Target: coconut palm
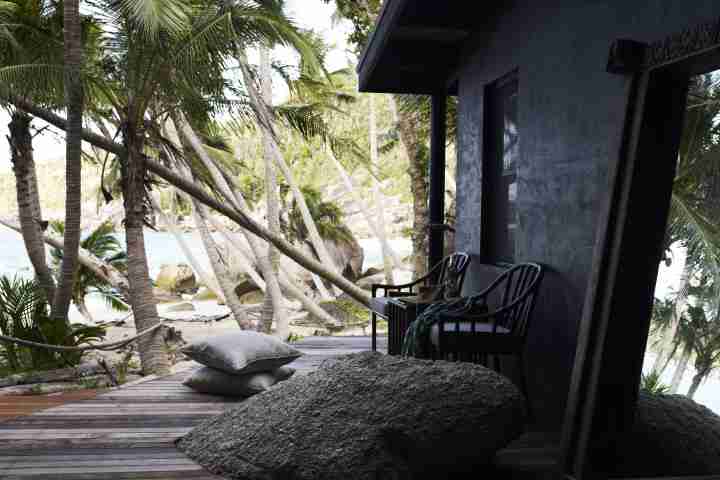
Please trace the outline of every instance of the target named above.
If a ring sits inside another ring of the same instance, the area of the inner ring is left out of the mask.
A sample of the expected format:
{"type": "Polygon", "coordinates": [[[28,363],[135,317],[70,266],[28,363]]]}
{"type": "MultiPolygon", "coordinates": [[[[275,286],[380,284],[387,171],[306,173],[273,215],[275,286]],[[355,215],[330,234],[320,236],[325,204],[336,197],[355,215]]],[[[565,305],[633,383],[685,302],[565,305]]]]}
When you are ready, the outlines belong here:
{"type": "MultiPolygon", "coordinates": [[[[59,11],[53,3],[39,0],[15,0],[11,1],[0,1],[0,82],[20,95],[37,95],[42,92],[42,97],[37,100],[46,105],[57,105],[61,100],[57,81],[53,81],[53,75],[29,75],[29,73],[50,70],[46,65],[53,65],[52,69],[61,69],[56,59],[62,56],[62,19],[59,11]],[[32,78],[30,82],[17,80],[24,71],[32,78]]],[[[31,116],[8,105],[11,115],[8,141],[10,146],[11,160],[16,181],[16,190],[21,231],[28,256],[33,266],[37,280],[45,292],[48,301],[52,302],[55,292],[55,281],[47,264],[46,251],[42,237],[43,231],[42,209],[40,205],[32,143],[31,116]]]]}
{"type": "MultiPolygon", "coordinates": [[[[87,307],[85,301],[86,296],[92,293],[100,295],[109,307],[118,311],[128,311],[128,302],[115,287],[86,267],[82,264],[77,271],[73,289],[72,300],[82,315],[89,321],[94,321],[87,307]]],[[[112,222],[106,220],[81,240],[80,248],[93,255],[105,264],[113,267],[123,273],[127,271],[127,255],[116,235],[115,227],[112,222]]],[[[55,270],[59,270],[65,252],[57,248],[51,248],[51,254],[55,270]]],[[[51,222],[51,228],[56,235],[63,235],[65,230],[63,222],[51,222]]]]}
{"type": "MultiPolygon", "coordinates": [[[[709,275],[720,279],[720,219],[716,206],[720,196],[720,145],[717,140],[718,126],[715,120],[720,111],[720,98],[712,74],[694,78],[691,85],[684,129],[679,153],[677,172],[673,187],[670,212],[665,239],[665,248],[668,253],[671,246],[680,245],[687,249],[686,261],[675,300],[675,306],[671,322],[660,330],[662,338],[657,354],[656,368],[663,369],[676,352],[681,352],[670,389],[677,390],[693,351],[692,341],[682,335],[682,319],[687,316],[689,290],[695,277],[709,275]]],[[[667,252],[664,260],[668,263],[673,260],[667,252]]],[[[716,290],[720,282],[714,282],[716,290]]]]}
{"type": "Polygon", "coordinates": [[[52,305],[52,316],[57,321],[67,321],[69,306],[73,296],[76,271],[79,265],[78,252],[80,246],[82,199],[81,181],[82,177],[82,139],[84,92],[82,76],[83,56],[82,26],[79,5],[79,0],[63,0],[64,65],[64,102],[67,115],[66,144],[66,192],[65,209],[64,252],[57,287],[52,305]]]}

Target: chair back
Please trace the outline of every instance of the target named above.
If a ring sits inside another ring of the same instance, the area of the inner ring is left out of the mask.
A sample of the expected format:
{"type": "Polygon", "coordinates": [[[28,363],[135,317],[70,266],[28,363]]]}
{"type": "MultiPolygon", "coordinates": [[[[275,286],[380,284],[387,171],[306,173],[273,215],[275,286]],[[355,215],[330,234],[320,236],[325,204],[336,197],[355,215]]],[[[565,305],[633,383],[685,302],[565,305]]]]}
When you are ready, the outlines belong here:
{"type": "Polygon", "coordinates": [[[470,262],[470,257],[467,253],[459,252],[445,257],[440,264],[433,269],[433,270],[439,266],[441,270],[438,279],[438,285],[442,286],[441,298],[437,300],[441,300],[460,297],[467,269],[470,262]]]}
{"type": "Polygon", "coordinates": [[[526,337],[529,320],[532,314],[539,290],[543,273],[543,269],[541,265],[534,263],[521,263],[513,266],[502,274],[484,291],[476,296],[478,303],[484,304],[488,308],[492,307],[490,312],[495,318],[495,325],[508,329],[512,335],[526,337]]]}

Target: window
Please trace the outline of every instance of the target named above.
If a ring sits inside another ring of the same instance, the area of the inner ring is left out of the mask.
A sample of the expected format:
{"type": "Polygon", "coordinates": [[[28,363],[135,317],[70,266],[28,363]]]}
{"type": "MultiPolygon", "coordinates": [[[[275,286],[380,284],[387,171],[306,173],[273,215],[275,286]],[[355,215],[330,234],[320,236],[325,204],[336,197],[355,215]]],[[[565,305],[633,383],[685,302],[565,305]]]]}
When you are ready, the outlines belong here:
{"type": "Polygon", "coordinates": [[[515,262],[515,243],[518,224],[516,207],[517,191],[517,165],[519,152],[518,111],[518,85],[517,72],[513,73],[489,85],[485,90],[485,124],[482,191],[482,260],[488,263],[515,262]]]}

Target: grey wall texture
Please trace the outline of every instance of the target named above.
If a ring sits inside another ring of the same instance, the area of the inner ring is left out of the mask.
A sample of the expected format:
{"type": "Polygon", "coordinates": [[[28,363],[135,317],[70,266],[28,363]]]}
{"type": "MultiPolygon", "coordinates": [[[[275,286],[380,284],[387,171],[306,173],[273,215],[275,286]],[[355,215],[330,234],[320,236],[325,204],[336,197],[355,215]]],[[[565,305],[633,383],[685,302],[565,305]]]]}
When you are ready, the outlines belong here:
{"type": "Polygon", "coordinates": [[[693,26],[720,17],[720,3],[716,0],[635,0],[542,2],[517,0],[496,18],[479,18],[476,32],[464,54],[459,79],[457,198],[456,249],[467,251],[476,257],[466,280],[466,294],[480,289],[486,282],[479,262],[481,223],[481,178],[483,114],[483,93],[486,85],[514,70],[518,69],[520,151],[517,207],[519,214],[519,230],[516,241],[516,260],[542,262],[548,269],[529,335],[526,365],[531,400],[540,424],[550,429],[560,429],[568,391],[583,304],[591,268],[597,228],[603,217],[610,190],[609,177],[620,152],[631,78],[605,72],[610,46],[615,39],[630,39],[650,43],[693,26]]]}

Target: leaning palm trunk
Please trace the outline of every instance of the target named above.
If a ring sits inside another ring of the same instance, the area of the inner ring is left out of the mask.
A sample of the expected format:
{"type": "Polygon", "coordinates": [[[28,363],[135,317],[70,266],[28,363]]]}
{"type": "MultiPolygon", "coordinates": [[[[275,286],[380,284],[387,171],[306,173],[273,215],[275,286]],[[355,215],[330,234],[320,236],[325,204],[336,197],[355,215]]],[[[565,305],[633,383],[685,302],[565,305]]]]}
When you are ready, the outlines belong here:
{"type": "Polygon", "coordinates": [[[240,244],[234,236],[230,233],[226,227],[210,215],[208,215],[207,219],[213,226],[225,239],[228,244],[233,246],[235,255],[241,269],[262,292],[266,292],[266,283],[258,274],[253,266],[254,261],[255,260],[247,257],[252,254],[252,252],[248,252],[244,246],[240,244]]]}
{"type": "Polygon", "coordinates": [[[32,136],[30,130],[31,116],[16,110],[12,115],[12,120],[8,126],[10,134],[8,141],[10,145],[12,166],[16,181],[16,191],[21,232],[28,256],[33,266],[38,283],[43,289],[49,302],[54,299],[55,289],[55,282],[47,262],[45,244],[43,240],[42,216],[32,144],[32,136]]]}
{"type": "Polygon", "coordinates": [[[308,236],[317,256],[329,269],[336,270],[334,262],[328,252],[310,212],[304,197],[294,177],[281,152],[277,142],[271,113],[257,90],[244,58],[240,58],[239,62],[250,101],[257,117],[257,120],[265,142],[268,146],[272,158],[288,184],[296,202],[305,226],[308,231],[308,236]]]}
{"type": "MultiPolygon", "coordinates": [[[[276,234],[280,235],[279,195],[276,173],[272,158],[272,147],[269,143],[267,137],[263,135],[263,153],[265,172],[265,182],[268,230],[276,234]]],[[[272,100],[272,90],[270,60],[268,47],[262,45],[260,49],[260,81],[263,101],[268,105],[272,100]]],[[[262,308],[260,328],[266,333],[270,333],[274,315],[279,316],[285,312],[275,312],[271,295],[265,295],[262,308]]],[[[267,254],[273,276],[277,278],[280,258],[279,254],[272,244],[268,244],[267,254]]]]}
{"type": "Polygon", "coordinates": [[[702,370],[698,370],[693,377],[691,384],[687,393],[687,397],[694,398],[695,394],[705,378],[709,375],[710,371],[709,369],[704,369],[702,370]]]}
{"type": "MultiPolygon", "coordinates": [[[[145,164],[147,169],[170,184],[186,193],[217,212],[225,216],[247,231],[258,237],[271,243],[283,253],[305,269],[318,275],[339,288],[360,303],[367,306],[370,300],[368,293],[334,271],[327,268],[313,258],[308,257],[305,253],[280,236],[274,234],[257,222],[244,211],[235,208],[234,204],[229,205],[219,201],[202,188],[190,180],[151,158],[145,157],[145,164]]],[[[53,112],[37,106],[23,98],[13,95],[5,94],[5,98],[15,106],[61,129],[67,129],[67,121],[53,112]]],[[[127,147],[104,138],[100,135],[88,130],[83,130],[83,139],[91,144],[122,157],[127,155],[127,147]]]]}
{"type": "MultiPolygon", "coordinates": [[[[130,299],[137,332],[151,328],[160,322],[152,284],[149,274],[144,235],[145,218],[147,213],[145,183],[146,172],[143,153],[144,135],[133,122],[137,119],[130,111],[129,119],[124,128],[124,137],[127,153],[122,160],[122,178],[125,214],[125,227],[127,247],[127,269],[130,288],[130,299]]],[[[165,374],[170,372],[170,360],[159,328],[152,333],[139,338],[138,346],[143,370],[146,374],[165,374]]]]}
{"type": "Polygon", "coordinates": [[[82,65],[82,28],[79,7],[79,0],[65,0],[63,13],[64,23],[64,73],[65,101],[68,114],[68,123],[66,133],[66,191],[64,241],[65,249],[60,269],[60,276],[52,305],[52,316],[54,320],[67,322],[69,308],[72,296],[76,272],[78,267],[78,251],[80,246],[82,194],[81,190],[83,107],[84,95],[81,75],[82,65]]]}
{"type": "Polygon", "coordinates": [[[374,221],[370,213],[370,208],[364,202],[360,195],[358,195],[357,190],[350,176],[344,167],[336,157],[330,148],[327,148],[328,154],[339,174],[346,191],[353,199],[358,206],[363,217],[371,231],[380,241],[383,251],[383,256],[387,252],[392,261],[393,266],[397,267],[401,266],[401,261],[397,254],[388,242],[384,229],[374,221]]]}
{"type": "Polygon", "coordinates": [[[690,345],[686,345],[684,348],[673,375],[669,388],[669,393],[674,394],[678,392],[681,383],[688,366],[689,362],[692,352],[692,348],[690,345]]]}
{"type": "Polygon", "coordinates": [[[235,290],[235,284],[232,279],[229,269],[229,263],[222,257],[217,244],[213,238],[208,228],[206,220],[208,216],[207,208],[199,202],[193,200],[193,209],[196,226],[199,232],[204,246],[210,260],[211,266],[225,298],[226,304],[230,309],[239,327],[244,330],[250,329],[251,325],[247,313],[243,307],[235,290]]]}
{"type": "MultiPolygon", "coordinates": [[[[380,190],[379,182],[373,177],[373,194],[378,222],[378,238],[380,239],[386,283],[391,285],[395,283],[393,276],[393,267],[387,242],[385,226],[384,208],[382,194],[380,190]]],[[[369,103],[369,127],[371,164],[374,168],[378,163],[378,155],[377,132],[376,113],[374,96],[370,94],[369,103]]]]}
{"type": "Polygon", "coordinates": [[[686,260],[680,279],[680,283],[674,306],[671,323],[664,331],[661,341],[653,366],[653,371],[660,373],[664,371],[676,351],[676,338],[681,320],[683,314],[686,308],[690,283],[690,279],[692,275],[692,265],[686,260]]]}
{"type": "MultiPolygon", "coordinates": [[[[129,298],[129,284],[126,276],[113,266],[105,262],[88,251],[81,247],[79,250],[79,263],[91,271],[96,276],[120,292],[124,298],[129,298]]],[[[56,238],[44,232],[42,236],[42,241],[51,246],[60,250],[64,250],[64,245],[62,239],[56,238]]],[[[0,219],[0,224],[19,233],[23,233],[21,227],[7,220],[0,219]]]]}
{"type": "Polygon", "coordinates": [[[88,322],[93,323],[94,319],[92,315],[88,309],[84,298],[75,299],[75,303],[79,312],[88,322]]]}
{"type": "Polygon", "coordinates": [[[222,291],[214,278],[206,272],[190,249],[185,239],[170,216],[164,212],[154,196],[151,195],[150,198],[154,211],[160,215],[164,223],[177,242],[186,259],[193,269],[198,275],[202,281],[210,291],[223,301],[226,301],[222,291]]]}
{"type": "Polygon", "coordinates": [[[408,157],[408,171],[411,182],[410,186],[413,197],[413,228],[411,237],[413,248],[412,258],[414,269],[414,278],[418,278],[425,274],[428,268],[427,263],[428,239],[428,186],[427,175],[428,153],[423,139],[419,138],[416,126],[417,120],[413,115],[399,109],[398,116],[398,127],[400,138],[408,157]]]}
{"type": "MultiPolygon", "coordinates": [[[[331,316],[311,299],[302,292],[301,288],[296,285],[291,279],[291,275],[281,267],[278,279],[280,286],[290,297],[297,299],[306,310],[320,320],[326,326],[330,328],[336,328],[341,326],[340,322],[331,316]]],[[[244,248],[236,238],[225,232],[225,239],[242,255],[244,248]]],[[[258,285],[262,290],[264,287],[264,281],[262,286],[258,285]]]]}
{"type": "MultiPolygon", "coordinates": [[[[239,212],[243,212],[245,217],[249,218],[250,209],[241,193],[236,189],[231,189],[226,179],[222,174],[213,160],[209,157],[197,135],[185,119],[182,113],[178,112],[174,116],[173,121],[176,130],[180,132],[189,146],[208,170],[215,184],[227,201],[239,212]]],[[[277,279],[272,273],[272,268],[265,249],[264,255],[261,247],[255,240],[247,237],[252,249],[257,258],[259,267],[267,286],[267,292],[272,298],[274,312],[281,312],[283,299],[277,279]]],[[[286,317],[282,316],[276,324],[278,335],[283,335],[287,329],[286,317]]]]}

